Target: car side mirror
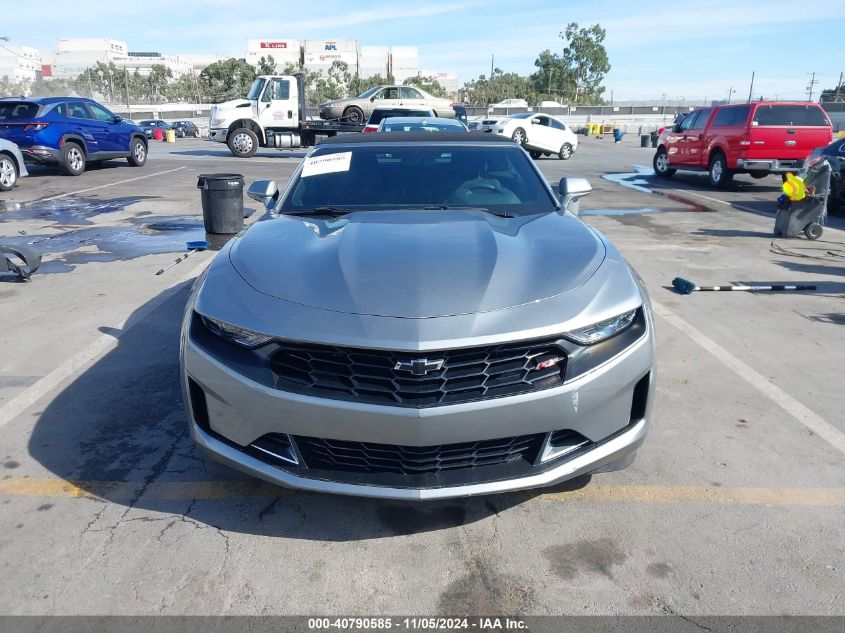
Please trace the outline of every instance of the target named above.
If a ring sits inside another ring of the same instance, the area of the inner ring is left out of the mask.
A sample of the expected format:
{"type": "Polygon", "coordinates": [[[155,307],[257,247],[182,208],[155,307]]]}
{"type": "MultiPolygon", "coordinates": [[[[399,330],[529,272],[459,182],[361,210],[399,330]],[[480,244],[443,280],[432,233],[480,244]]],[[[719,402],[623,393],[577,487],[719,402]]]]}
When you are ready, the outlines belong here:
{"type": "Polygon", "coordinates": [[[123,121],[123,118],[118,115],[114,115],[112,119],[112,122],[115,123],[119,123],[123,121]]]}
{"type": "Polygon", "coordinates": [[[565,177],[560,180],[558,188],[563,208],[578,216],[580,199],[590,194],[592,190],[590,183],[585,178],[577,177],[565,177]]]}
{"type": "Polygon", "coordinates": [[[247,196],[252,199],[261,202],[268,210],[272,207],[278,194],[278,189],[274,180],[258,180],[251,183],[247,191],[247,196]]]}
{"type": "Polygon", "coordinates": [[[681,124],[679,123],[680,124],[675,124],[672,128],[673,133],[677,133],[682,131],[681,128],[681,124]]]}

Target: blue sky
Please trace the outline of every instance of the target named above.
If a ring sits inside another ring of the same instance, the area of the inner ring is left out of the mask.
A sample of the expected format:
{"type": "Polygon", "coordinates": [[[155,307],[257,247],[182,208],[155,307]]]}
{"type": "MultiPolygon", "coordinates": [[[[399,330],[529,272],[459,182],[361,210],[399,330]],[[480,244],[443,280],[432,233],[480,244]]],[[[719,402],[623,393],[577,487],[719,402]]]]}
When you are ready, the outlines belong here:
{"type": "Polygon", "coordinates": [[[375,0],[302,2],[240,2],[233,0],[146,0],[142,3],[88,0],[83,3],[49,0],[39,2],[35,17],[16,0],[0,0],[0,36],[9,35],[14,43],[53,51],[57,37],[111,37],[127,41],[131,50],[154,50],[166,53],[212,53],[243,56],[247,38],[356,39],[360,45],[419,46],[421,68],[459,73],[461,83],[489,70],[491,54],[502,70],[530,74],[537,53],[546,48],[557,51],[563,47],[557,33],[571,20],[586,25],[598,22],[608,30],[606,43],[612,68],[604,84],[617,100],[650,98],[723,99],[732,85],[740,97],[747,97],[751,72],[756,69],[755,97],[804,98],[810,72],[815,71],[823,87],[834,86],[845,64],[842,26],[845,22],[845,0],[815,0],[799,4],[792,0],[704,0],[685,2],[621,0],[501,2],[469,0],[416,2],[375,0]]]}

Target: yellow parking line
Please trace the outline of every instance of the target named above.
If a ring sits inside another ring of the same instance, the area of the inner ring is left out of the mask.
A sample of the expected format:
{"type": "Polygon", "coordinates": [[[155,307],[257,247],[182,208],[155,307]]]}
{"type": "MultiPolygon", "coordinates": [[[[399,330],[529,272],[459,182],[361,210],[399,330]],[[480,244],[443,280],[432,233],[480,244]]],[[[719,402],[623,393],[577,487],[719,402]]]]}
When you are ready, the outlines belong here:
{"type": "MultiPolygon", "coordinates": [[[[800,506],[807,507],[845,507],[845,487],[833,488],[781,488],[653,485],[604,485],[592,483],[578,490],[561,492],[540,492],[535,498],[542,501],[608,503],[652,503],[667,504],[690,503],[722,505],[800,506]]],[[[87,482],[56,479],[11,478],[0,480],[0,496],[54,497],[59,498],[98,498],[118,502],[132,499],[143,489],[143,498],[159,500],[222,500],[273,497],[289,494],[293,491],[254,480],[176,482],[151,483],[145,487],[142,482],[91,481],[87,482]]]]}
{"type": "Polygon", "coordinates": [[[693,486],[627,485],[611,486],[590,484],[584,488],[570,492],[545,493],[538,497],[543,500],[555,501],[628,502],[651,503],[702,503],[731,505],[735,504],[754,505],[831,507],[845,507],[845,488],[770,488],[748,487],[693,486]]]}

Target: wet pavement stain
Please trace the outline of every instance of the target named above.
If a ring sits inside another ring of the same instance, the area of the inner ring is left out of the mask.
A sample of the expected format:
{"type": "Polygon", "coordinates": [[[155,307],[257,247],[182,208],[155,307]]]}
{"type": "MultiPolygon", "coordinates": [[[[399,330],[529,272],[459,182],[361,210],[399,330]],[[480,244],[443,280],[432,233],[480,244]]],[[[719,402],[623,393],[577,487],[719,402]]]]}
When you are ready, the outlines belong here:
{"type": "Polygon", "coordinates": [[[611,567],[625,563],[627,557],[620,547],[617,541],[607,538],[592,541],[586,540],[571,544],[547,547],[543,552],[544,557],[550,562],[552,571],[563,580],[572,580],[583,573],[590,573],[603,575],[612,579],[611,567]]]}
{"type": "Polygon", "coordinates": [[[472,558],[467,563],[468,573],[449,584],[439,597],[438,612],[442,614],[451,614],[460,613],[474,615],[487,615],[495,613],[522,615],[528,611],[534,603],[534,596],[530,586],[511,575],[498,573],[485,561],[478,558],[472,558]]]}
{"type": "Polygon", "coordinates": [[[647,177],[657,177],[653,169],[642,165],[634,165],[635,172],[621,173],[611,173],[602,175],[602,178],[628,188],[645,193],[655,194],[681,204],[681,207],[633,210],[623,210],[619,213],[615,210],[596,210],[582,211],[580,215],[623,215],[647,213],[686,212],[714,212],[715,210],[702,204],[662,190],[653,188],[652,183],[647,177]]]}
{"type": "Polygon", "coordinates": [[[89,219],[96,216],[118,212],[143,200],[155,199],[159,196],[135,196],[121,198],[107,199],[85,198],[67,198],[19,203],[10,201],[0,200],[0,222],[4,222],[36,219],[49,221],[61,226],[81,226],[94,224],[89,219]]]}
{"type": "Polygon", "coordinates": [[[37,273],[60,273],[72,271],[77,265],[89,263],[128,260],[148,255],[181,252],[186,250],[186,241],[205,240],[205,233],[202,221],[190,216],[157,217],[155,222],[143,222],[135,219],[131,225],[95,226],[68,231],[53,235],[32,235],[3,237],[4,243],[14,246],[29,246],[42,254],[60,254],[61,257],[43,261],[37,273]],[[87,250],[94,246],[97,251],[87,250]]]}

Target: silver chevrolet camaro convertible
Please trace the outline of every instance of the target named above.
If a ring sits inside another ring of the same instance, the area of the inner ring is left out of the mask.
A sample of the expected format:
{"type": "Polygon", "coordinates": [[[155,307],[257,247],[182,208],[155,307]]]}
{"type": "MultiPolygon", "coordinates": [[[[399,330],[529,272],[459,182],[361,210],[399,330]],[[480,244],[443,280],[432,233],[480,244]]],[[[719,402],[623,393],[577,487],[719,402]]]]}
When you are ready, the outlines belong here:
{"type": "Polygon", "coordinates": [[[577,476],[622,468],[630,463],[647,432],[655,384],[653,322],[648,297],[641,281],[606,238],[576,217],[578,199],[591,189],[584,179],[563,179],[554,192],[527,153],[511,140],[486,135],[397,133],[388,135],[340,135],[321,144],[308,154],[281,193],[270,180],[253,183],[248,195],[264,202],[269,214],[229,242],[193,286],[182,329],[181,371],[192,436],[212,457],[265,480],[293,488],[398,499],[432,499],[485,494],[552,485],[577,476]]]}

